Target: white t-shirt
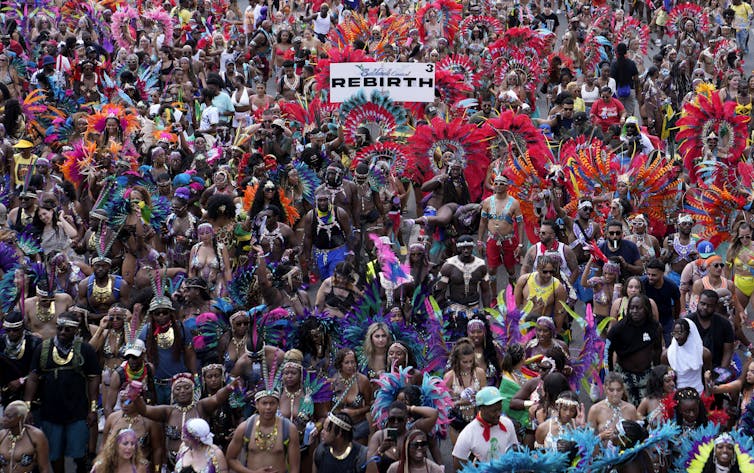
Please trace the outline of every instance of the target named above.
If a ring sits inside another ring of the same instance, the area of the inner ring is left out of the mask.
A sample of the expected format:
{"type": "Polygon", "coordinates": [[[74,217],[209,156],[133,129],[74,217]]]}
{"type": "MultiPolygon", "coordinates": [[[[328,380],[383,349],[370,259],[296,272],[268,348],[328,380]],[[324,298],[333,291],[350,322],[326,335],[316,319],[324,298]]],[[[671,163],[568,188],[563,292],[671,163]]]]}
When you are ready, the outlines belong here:
{"type": "Polygon", "coordinates": [[[199,131],[205,131],[210,130],[211,126],[218,124],[220,119],[219,114],[218,108],[213,105],[209,105],[203,110],[201,115],[199,131]]]}
{"type": "Polygon", "coordinates": [[[489,441],[485,441],[483,437],[483,428],[479,421],[475,419],[466,426],[460,433],[452,452],[452,456],[464,461],[468,460],[471,454],[481,462],[485,462],[495,459],[504,453],[513,445],[518,444],[514,426],[511,420],[505,416],[501,416],[500,421],[505,427],[507,431],[504,431],[497,425],[491,427],[490,432],[491,436],[489,441]]]}

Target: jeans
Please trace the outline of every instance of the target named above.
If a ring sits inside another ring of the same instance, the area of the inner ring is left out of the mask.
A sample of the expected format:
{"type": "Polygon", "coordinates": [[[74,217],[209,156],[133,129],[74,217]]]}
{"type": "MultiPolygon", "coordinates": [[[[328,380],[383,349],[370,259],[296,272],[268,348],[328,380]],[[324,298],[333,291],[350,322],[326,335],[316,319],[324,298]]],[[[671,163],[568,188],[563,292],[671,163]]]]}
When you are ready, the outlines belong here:
{"type": "Polygon", "coordinates": [[[736,31],[736,39],[738,46],[744,53],[744,54],[748,54],[749,50],[748,48],[749,30],[748,28],[744,28],[736,31]]]}

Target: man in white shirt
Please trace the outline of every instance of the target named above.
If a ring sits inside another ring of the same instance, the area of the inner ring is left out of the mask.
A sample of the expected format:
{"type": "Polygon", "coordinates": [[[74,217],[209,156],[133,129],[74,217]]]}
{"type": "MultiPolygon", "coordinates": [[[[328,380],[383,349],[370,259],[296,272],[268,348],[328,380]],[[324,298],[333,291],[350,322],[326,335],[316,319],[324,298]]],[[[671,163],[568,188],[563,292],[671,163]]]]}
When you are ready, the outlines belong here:
{"type": "Polygon", "coordinates": [[[460,471],[468,461],[472,461],[471,454],[474,461],[485,462],[495,459],[504,453],[513,445],[518,444],[514,425],[508,417],[502,414],[502,397],[497,387],[485,387],[476,394],[476,403],[478,410],[476,418],[472,421],[460,432],[452,453],[455,471],[460,471]]]}

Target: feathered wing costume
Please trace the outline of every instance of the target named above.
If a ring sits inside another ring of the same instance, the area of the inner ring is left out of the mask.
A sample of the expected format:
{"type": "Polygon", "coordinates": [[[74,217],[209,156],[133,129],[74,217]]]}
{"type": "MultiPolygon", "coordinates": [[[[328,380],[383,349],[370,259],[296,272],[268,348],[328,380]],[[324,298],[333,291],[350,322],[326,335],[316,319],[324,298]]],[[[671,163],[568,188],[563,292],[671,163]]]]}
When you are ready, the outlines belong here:
{"type": "Polygon", "coordinates": [[[680,438],[680,453],[675,459],[673,466],[675,472],[694,473],[702,473],[707,462],[714,454],[715,443],[721,441],[733,444],[734,448],[734,461],[742,473],[749,473],[754,472],[754,465],[753,452],[754,442],[750,436],[737,431],[720,434],[718,424],[710,423],[689,432],[680,438]]]}
{"type": "Polygon", "coordinates": [[[709,186],[713,184],[720,186],[735,184],[736,166],[741,157],[746,146],[748,117],[735,115],[736,101],[723,102],[716,92],[709,95],[699,94],[696,102],[690,102],[684,105],[682,117],[676,122],[680,130],[675,137],[680,143],[679,149],[684,161],[684,166],[689,172],[692,182],[701,186],[709,186]],[[719,143],[715,149],[709,149],[708,140],[714,134],[719,143]]]}
{"type": "Polygon", "coordinates": [[[598,328],[594,318],[591,304],[587,304],[586,312],[586,316],[583,318],[577,314],[566,304],[562,304],[566,311],[581,325],[584,330],[584,342],[579,354],[575,359],[571,359],[572,374],[569,377],[569,382],[574,391],[579,392],[581,387],[588,392],[590,388],[590,381],[600,384],[600,372],[602,368],[603,358],[605,343],[598,333],[598,328]]]}
{"type": "MultiPolygon", "coordinates": [[[[403,368],[398,371],[384,373],[374,381],[378,388],[375,394],[375,398],[371,408],[373,422],[381,429],[387,419],[390,405],[395,401],[400,391],[411,383],[412,375],[409,368],[403,368]]],[[[436,408],[439,416],[432,433],[445,438],[450,421],[448,414],[453,405],[453,401],[449,391],[442,379],[425,373],[422,379],[422,383],[419,387],[421,392],[421,406],[436,408]]]]}
{"type": "Polygon", "coordinates": [[[80,189],[83,184],[93,178],[99,169],[96,160],[97,144],[92,141],[77,140],[73,145],[73,149],[63,152],[65,160],[61,168],[61,170],[66,180],[74,184],[77,189],[80,189]]]}
{"type": "Polygon", "coordinates": [[[453,0],[434,0],[433,2],[429,2],[417,10],[416,15],[416,22],[420,37],[423,42],[427,41],[427,34],[425,17],[430,9],[440,16],[439,21],[442,25],[442,33],[439,37],[446,38],[451,45],[458,30],[463,8],[461,4],[453,0]]]}
{"type": "Polygon", "coordinates": [[[483,132],[489,148],[503,150],[521,156],[528,154],[529,158],[536,168],[544,171],[545,162],[552,159],[552,154],[542,133],[534,124],[529,116],[525,114],[519,114],[511,110],[506,110],[501,114],[486,121],[483,127],[483,132]]]}
{"type": "Polygon", "coordinates": [[[329,124],[331,118],[337,115],[339,108],[339,104],[335,103],[330,103],[317,97],[310,101],[307,101],[306,97],[298,96],[295,101],[281,101],[279,104],[282,116],[291,121],[291,127],[294,131],[293,137],[303,142],[306,134],[314,130],[320,130],[323,124],[329,124]]]}
{"type": "Polygon", "coordinates": [[[734,232],[735,225],[739,222],[744,221],[744,212],[751,207],[751,199],[746,195],[740,193],[735,189],[730,189],[712,184],[704,189],[697,188],[689,190],[685,196],[684,210],[694,216],[696,223],[702,225],[705,229],[700,233],[700,238],[708,240],[717,246],[722,242],[730,240],[734,232]]]}
{"type": "Polygon", "coordinates": [[[564,453],[546,450],[531,450],[527,447],[522,447],[515,449],[511,448],[495,459],[491,461],[477,464],[467,463],[463,470],[463,473],[560,473],[566,471],[568,464],[568,456],[564,453]]]}
{"type": "Polygon", "coordinates": [[[462,54],[453,54],[445,57],[440,62],[436,64],[437,70],[447,71],[452,74],[459,74],[464,77],[464,82],[469,88],[474,89],[478,88],[481,84],[479,71],[477,67],[472,61],[470,57],[462,54]]]}
{"type": "Polygon", "coordinates": [[[377,322],[386,324],[394,341],[401,343],[410,351],[418,366],[412,367],[418,369],[424,368],[426,359],[424,343],[414,327],[403,322],[393,321],[390,314],[385,314],[382,309],[383,304],[378,292],[368,288],[355,310],[349,312],[339,321],[341,328],[341,346],[352,349],[356,354],[360,369],[366,372],[368,361],[365,356],[363,346],[367,331],[370,325],[377,322]]]}
{"type": "Polygon", "coordinates": [[[592,471],[591,466],[594,459],[594,452],[598,450],[601,446],[601,441],[590,426],[576,428],[564,428],[558,436],[558,440],[572,443],[576,453],[572,456],[569,467],[565,471],[569,473],[579,473],[592,471]]]}
{"type": "Polygon", "coordinates": [[[676,424],[671,422],[662,424],[650,430],[648,438],[627,449],[622,449],[617,446],[611,445],[602,448],[592,463],[592,471],[599,472],[607,472],[616,466],[621,465],[633,460],[641,453],[656,447],[664,447],[676,440],[680,432],[680,428],[676,424]]]}
{"type": "Polygon", "coordinates": [[[622,25],[615,33],[613,44],[622,43],[627,44],[638,42],[640,51],[645,55],[647,54],[650,36],[649,26],[638,20],[630,16],[625,17],[622,25]]]}
{"type": "Polygon", "coordinates": [[[407,120],[405,109],[400,105],[392,101],[388,95],[374,90],[368,100],[363,91],[359,92],[342,103],[340,109],[340,121],[343,125],[344,138],[347,144],[352,145],[356,142],[355,136],[359,133],[359,128],[363,127],[369,130],[372,140],[376,141],[381,138],[388,138],[397,132],[405,132],[407,120]]]}
{"type": "Polygon", "coordinates": [[[339,48],[351,45],[358,40],[370,45],[369,50],[370,56],[379,59],[384,58],[385,54],[384,50],[387,45],[401,44],[407,40],[409,30],[412,26],[412,19],[406,15],[395,15],[374,21],[353,11],[350,16],[344,20],[330,31],[327,38],[330,43],[339,48]],[[379,40],[375,45],[373,31],[379,31],[379,40]]]}
{"type": "MultiPolygon", "coordinates": [[[[295,225],[301,215],[286,195],[284,189],[277,188],[278,194],[282,207],[283,217],[281,220],[291,226],[295,225]]],[[[242,202],[243,208],[247,213],[250,211],[260,184],[256,183],[257,184],[249,184],[244,190],[242,202]]]]}
{"type": "Polygon", "coordinates": [[[359,163],[364,162],[371,166],[380,161],[385,161],[389,164],[390,172],[396,175],[400,175],[405,171],[407,163],[407,150],[405,146],[396,142],[387,141],[375,143],[359,149],[356,154],[350,167],[354,170],[359,163]]]}
{"type": "Polygon", "coordinates": [[[704,13],[701,6],[693,3],[682,3],[673,7],[668,16],[666,27],[667,33],[671,37],[684,31],[684,26],[687,21],[691,21],[694,25],[693,32],[700,32],[705,35],[709,33],[710,25],[708,15],[704,13]]]}
{"type": "Polygon", "coordinates": [[[361,49],[353,49],[349,44],[341,48],[332,47],[327,50],[327,59],[321,59],[317,64],[315,78],[318,90],[329,95],[330,81],[330,64],[337,63],[372,62],[375,60],[369,56],[361,49]]]}
{"type": "Polygon", "coordinates": [[[436,174],[448,164],[443,161],[443,154],[450,152],[453,160],[460,160],[463,164],[465,175],[472,201],[479,201],[482,195],[483,183],[489,164],[484,142],[484,134],[479,128],[458,118],[448,122],[439,117],[435,117],[429,125],[422,125],[416,128],[414,135],[409,138],[408,144],[412,152],[404,175],[416,183],[422,183],[436,174]]]}

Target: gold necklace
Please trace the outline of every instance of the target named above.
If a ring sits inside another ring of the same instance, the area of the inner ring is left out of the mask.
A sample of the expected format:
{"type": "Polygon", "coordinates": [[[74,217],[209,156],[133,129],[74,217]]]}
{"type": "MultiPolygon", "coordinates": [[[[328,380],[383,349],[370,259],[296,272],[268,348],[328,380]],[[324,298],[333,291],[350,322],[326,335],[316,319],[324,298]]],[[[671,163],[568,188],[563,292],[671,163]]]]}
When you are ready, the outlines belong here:
{"type": "Polygon", "coordinates": [[[277,419],[275,421],[273,429],[270,433],[266,434],[261,432],[260,425],[260,420],[257,418],[255,426],[255,443],[257,447],[260,451],[264,451],[268,452],[272,450],[276,444],[277,440],[278,431],[277,426],[277,419]]]}
{"type": "Polygon", "coordinates": [[[54,318],[55,314],[55,304],[54,299],[46,310],[41,308],[39,301],[37,301],[36,314],[39,321],[44,324],[50,322],[54,318]]]}
{"type": "Polygon", "coordinates": [[[96,280],[93,284],[92,292],[91,296],[95,303],[100,304],[105,304],[109,302],[111,298],[112,292],[112,279],[108,276],[107,284],[103,288],[97,285],[96,280]]]}
{"type": "Polygon", "coordinates": [[[11,441],[10,456],[10,467],[9,471],[13,472],[14,468],[15,454],[15,449],[17,442],[23,435],[25,431],[25,425],[18,435],[14,435],[9,431],[9,437],[11,441]]]}
{"type": "Polygon", "coordinates": [[[247,335],[244,335],[241,339],[240,341],[237,341],[235,337],[231,336],[231,341],[235,347],[236,349],[236,356],[239,357],[244,351],[244,347],[245,349],[247,335]]]}
{"type": "Polygon", "coordinates": [[[160,349],[167,349],[173,346],[174,340],[174,333],[173,326],[166,331],[162,333],[157,333],[157,344],[160,349]]]}
{"type": "Polygon", "coordinates": [[[72,360],[74,353],[73,347],[69,352],[64,360],[59,354],[57,346],[53,346],[52,352],[52,356],[53,360],[56,364],[61,366],[67,364],[72,360]]]}
{"type": "Polygon", "coordinates": [[[335,454],[332,445],[329,449],[332,456],[337,460],[342,460],[346,458],[351,452],[352,448],[352,444],[349,444],[342,454],[339,455],[335,454]]]}
{"type": "Polygon", "coordinates": [[[297,391],[293,392],[289,391],[285,386],[283,389],[285,394],[287,395],[290,401],[290,413],[289,415],[291,421],[294,417],[294,409],[295,399],[303,393],[301,386],[297,391]]]}

